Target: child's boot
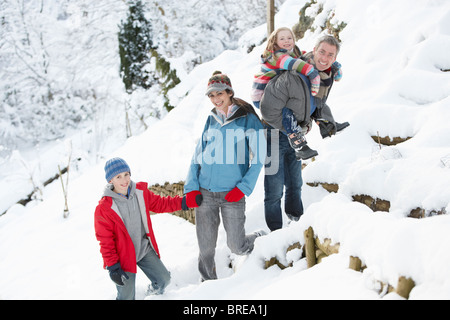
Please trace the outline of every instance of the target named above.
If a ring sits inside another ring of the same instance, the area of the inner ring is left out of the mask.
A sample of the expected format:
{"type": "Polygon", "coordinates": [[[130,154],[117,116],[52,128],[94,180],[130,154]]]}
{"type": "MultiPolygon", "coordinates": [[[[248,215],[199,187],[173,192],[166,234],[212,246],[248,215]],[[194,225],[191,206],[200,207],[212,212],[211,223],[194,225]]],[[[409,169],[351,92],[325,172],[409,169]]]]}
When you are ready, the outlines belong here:
{"type": "Polygon", "coordinates": [[[341,123],[337,123],[337,121],[334,125],[333,123],[327,120],[323,119],[317,119],[316,122],[318,123],[320,130],[321,135],[324,139],[332,136],[348,127],[350,124],[347,122],[341,123]]]}
{"type": "Polygon", "coordinates": [[[288,139],[291,146],[295,151],[297,161],[310,159],[311,158],[318,155],[317,151],[310,148],[307,144],[305,136],[300,132],[299,133],[295,133],[288,135],[288,139]]]}
{"type": "Polygon", "coordinates": [[[291,147],[295,150],[299,149],[307,144],[305,136],[300,132],[296,133],[288,134],[288,139],[291,147]]]}
{"type": "Polygon", "coordinates": [[[316,123],[319,125],[320,133],[323,139],[324,139],[331,136],[336,134],[337,130],[335,124],[327,120],[323,119],[316,119],[316,123]]]}
{"type": "Polygon", "coordinates": [[[336,131],[339,132],[343,130],[349,126],[350,126],[349,122],[339,123],[336,122],[336,131]]]}
{"type": "Polygon", "coordinates": [[[311,149],[308,145],[304,145],[300,150],[295,150],[296,157],[297,161],[309,159],[318,155],[318,151],[311,149]]]}

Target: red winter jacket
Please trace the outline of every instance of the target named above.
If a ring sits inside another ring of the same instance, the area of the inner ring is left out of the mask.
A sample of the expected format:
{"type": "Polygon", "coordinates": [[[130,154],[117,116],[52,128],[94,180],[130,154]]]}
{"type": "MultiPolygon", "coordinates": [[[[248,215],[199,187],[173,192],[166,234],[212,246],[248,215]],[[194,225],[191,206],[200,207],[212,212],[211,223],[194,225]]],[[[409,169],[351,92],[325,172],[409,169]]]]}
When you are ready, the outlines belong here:
{"type": "MultiPolygon", "coordinates": [[[[125,272],[137,273],[137,267],[136,256],[134,246],[126,228],[111,197],[104,196],[100,201],[95,211],[95,232],[97,239],[100,243],[100,249],[104,262],[104,267],[113,265],[119,261],[122,268],[125,272]]],[[[172,197],[161,197],[148,190],[147,183],[140,182],[136,184],[136,191],[143,221],[147,236],[156,253],[160,256],[158,248],[152,227],[150,216],[150,211],[155,213],[172,212],[181,210],[182,198],[178,196],[172,197]]]]}

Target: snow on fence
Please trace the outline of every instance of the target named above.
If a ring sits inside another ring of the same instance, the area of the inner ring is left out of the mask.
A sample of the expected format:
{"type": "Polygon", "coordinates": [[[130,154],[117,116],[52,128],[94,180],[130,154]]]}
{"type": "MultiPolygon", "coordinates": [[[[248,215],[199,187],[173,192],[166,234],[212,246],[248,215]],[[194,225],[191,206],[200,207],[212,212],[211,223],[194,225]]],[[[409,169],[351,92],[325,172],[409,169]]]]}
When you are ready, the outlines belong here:
{"type": "MultiPolygon", "coordinates": [[[[312,267],[316,264],[321,262],[322,259],[330,255],[339,253],[340,242],[334,245],[330,239],[325,239],[322,243],[317,236],[315,238],[313,229],[310,227],[304,231],[305,243],[305,254],[307,261],[308,268],[312,267]]],[[[379,281],[381,288],[380,293],[385,292],[391,292],[395,291],[398,295],[408,300],[411,291],[414,287],[415,283],[413,279],[400,276],[398,280],[397,287],[394,289],[390,284],[379,281]]],[[[353,256],[349,256],[349,268],[356,271],[361,272],[365,269],[360,258],[353,256]]]]}
{"type": "MultiPolygon", "coordinates": [[[[374,211],[378,211],[389,212],[391,207],[391,201],[388,199],[382,199],[366,194],[353,194],[352,197],[353,201],[359,202],[364,204],[374,211]]],[[[391,137],[387,136],[381,137],[378,132],[377,135],[372,135],[371,139],[379,145],[379,149],[382,150],[382,146],[395,146],[410,140],[414,137],[391,137]]],[[[447,213],[445,208],[424,208],[418,207],[405,214],[409,217],[414,218],[423,218],[432,216],[445,214],[447,213]]],[[[312,187],[316,187],[320,186],[331,193],[338,193],[340,188],[339,184],[333,182],[315,181],[310,181],[305,183],[312,187]]],[[[447,168],[446,160],[448,156],[441,158],[442,165],[447,168]]],[[[391,153],[399,152],[395,149],[389,149],[391,153]]],[[[394,154],[388,156],[396,158],[401,157],[394,154]]],[[[382,157],[384,155],[377,155],[382,157]]]]}
{"type": "Polygon", "coordinates": [[[298,222],[291,223],[289,227],[274,232],[260,239],[255,251],[264,262],[265,269],[276,265],[282,269],[289,267],[302,258],[306,258],[308,268],[313,267],[327,257],[334,254],[348,256],[348,268],[363,273],[372,281],[373,288],[382,296],[393,291],[407,300],[416,285],[432,286],[439,283],[445,283],[450,275],[450,252],[448,248],[450,241],[450,217],[446,215],[436,216],[425,219],[397,218],[382,212],[373,212],[366,207],[339,194],[332,194],[320,203],[312,204],[298,222]],[[292,254],[293,250],[298,251],[297,255],[292,254]],[[296,256],[296,260],[291,259],[296,256]]]}
{"type": "MultiPolygon", "coordinates": [[[[286,256],[288,256],[291,251],[296,249],[301,250],[302,254],[298,258],[306,258],[308,268],[314,267],[318,263],[322,262],[322,259],[331,255],[339,253],[340,243],[333,243],[332,240],[328,239],[321,241],[318,236],[315,236],[312,227],[310,227],[304,231],[304,245],[302,246],[299,241],[289,246],[286,251],[286,256]]],[[[383,294],[392,292],[396,292],[400,296],[406,299],[408,299],[411,292],[415,285],[414,280],[408,277],[400,276],[395,288],[390,284],[382,281],[378,281],[380,289],[378,294],[383,294]]],[[[267,269],[275,265],[282,269],[282,270],[293,266],[293,261],[286,257],[284,260],[290,262],[286,265],[276,257],[272,257],[268,260],[265,259],[264,268],[267,269]]],[[[360,258],[353,256],[349,256],[349,268],[362,273],[367,267],[362,262],[360,258]]]]}
{"type": "MultiPolygon", "coordinates": [[[[373,211],[378,211],[389,212],[390,210],[391,204],[389,200],[375,198],[369,195],[363,194],[356,194],[352,196],[353,201],[359,202],[366,205],[373,211]]],[[[411,210],[406,216],[419,219],[438,215],[448,214],[445,208],[433,209],[417,207],[417,208],[411,210]]],[[[326,190],[331,193],[337,193],[339,189],[339,185],[335,183],[317,182],[307,182],[306,184],[312,187],[316,187],[321,186],[326,190]]]]}

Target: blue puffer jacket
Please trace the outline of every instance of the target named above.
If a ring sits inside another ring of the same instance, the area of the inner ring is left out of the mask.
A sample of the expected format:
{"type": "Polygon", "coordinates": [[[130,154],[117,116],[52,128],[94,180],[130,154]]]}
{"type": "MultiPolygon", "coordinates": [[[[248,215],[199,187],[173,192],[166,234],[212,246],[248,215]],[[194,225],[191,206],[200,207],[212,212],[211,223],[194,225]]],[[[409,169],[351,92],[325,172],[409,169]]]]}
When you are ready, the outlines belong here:
{"type": "Polygon", "coordinates": [[[201,140],[198,144],[190,166],[184,189],[185,193],[203,188],[213,192],[220,192],[229,191],[237,187],[248,197],[252,193],[266,158],[266,141],[262,124],[256,115],[240,107],[224,122],[214,108],[206,121],[201,140]]]}

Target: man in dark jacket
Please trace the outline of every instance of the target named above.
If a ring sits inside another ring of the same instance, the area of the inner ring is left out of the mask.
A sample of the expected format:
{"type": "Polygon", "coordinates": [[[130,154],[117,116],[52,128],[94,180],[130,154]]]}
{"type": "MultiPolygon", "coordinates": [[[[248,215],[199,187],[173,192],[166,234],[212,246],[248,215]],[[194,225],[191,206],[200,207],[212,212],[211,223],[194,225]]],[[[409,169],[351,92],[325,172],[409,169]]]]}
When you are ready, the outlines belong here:
{"type": "Polygon", "coordinates": [[[302,180],[300,159],[308,159],[311,155],[300,154],[304,151],[294,151],[286,134],[279,134],[278,130],[285,131],[281,115],[287,110],[292,113],[293,120],[305,129],[301,132],[305,135],[313,119],[318,122],[322,137],[330,136],[350,125],[348,123],[340,124],[335,122],[330,109],[326,102],[332,85],[335,80],[339,80],[342,75],[339,64],[335,61],[339,50],[339,43],[332,37],[326,36],[319,39],[312,53],[307,55],[306,62],[310,63],[318,70],[321,77],[321,83],[319,93],[314,97],[310,96],[309,79],[296,72],[286,71],[275,77],[267,84],[261,102],[261,114],[268,130],[267,138],[268,154],[277,165],[270,164],[266,165],[265,178],[265,193],[264,206],[266,223],[271,231],[282,228],[282,219],[281,200],[285,191],[285,212],[290,220],[297,221],[303,213],[303,205],[301,197],[302,180]],[[270,166],[280,168],[275,174],[267,170],[270,166]],[[271,148],[275,145],[279,148],[271,148]]]}

